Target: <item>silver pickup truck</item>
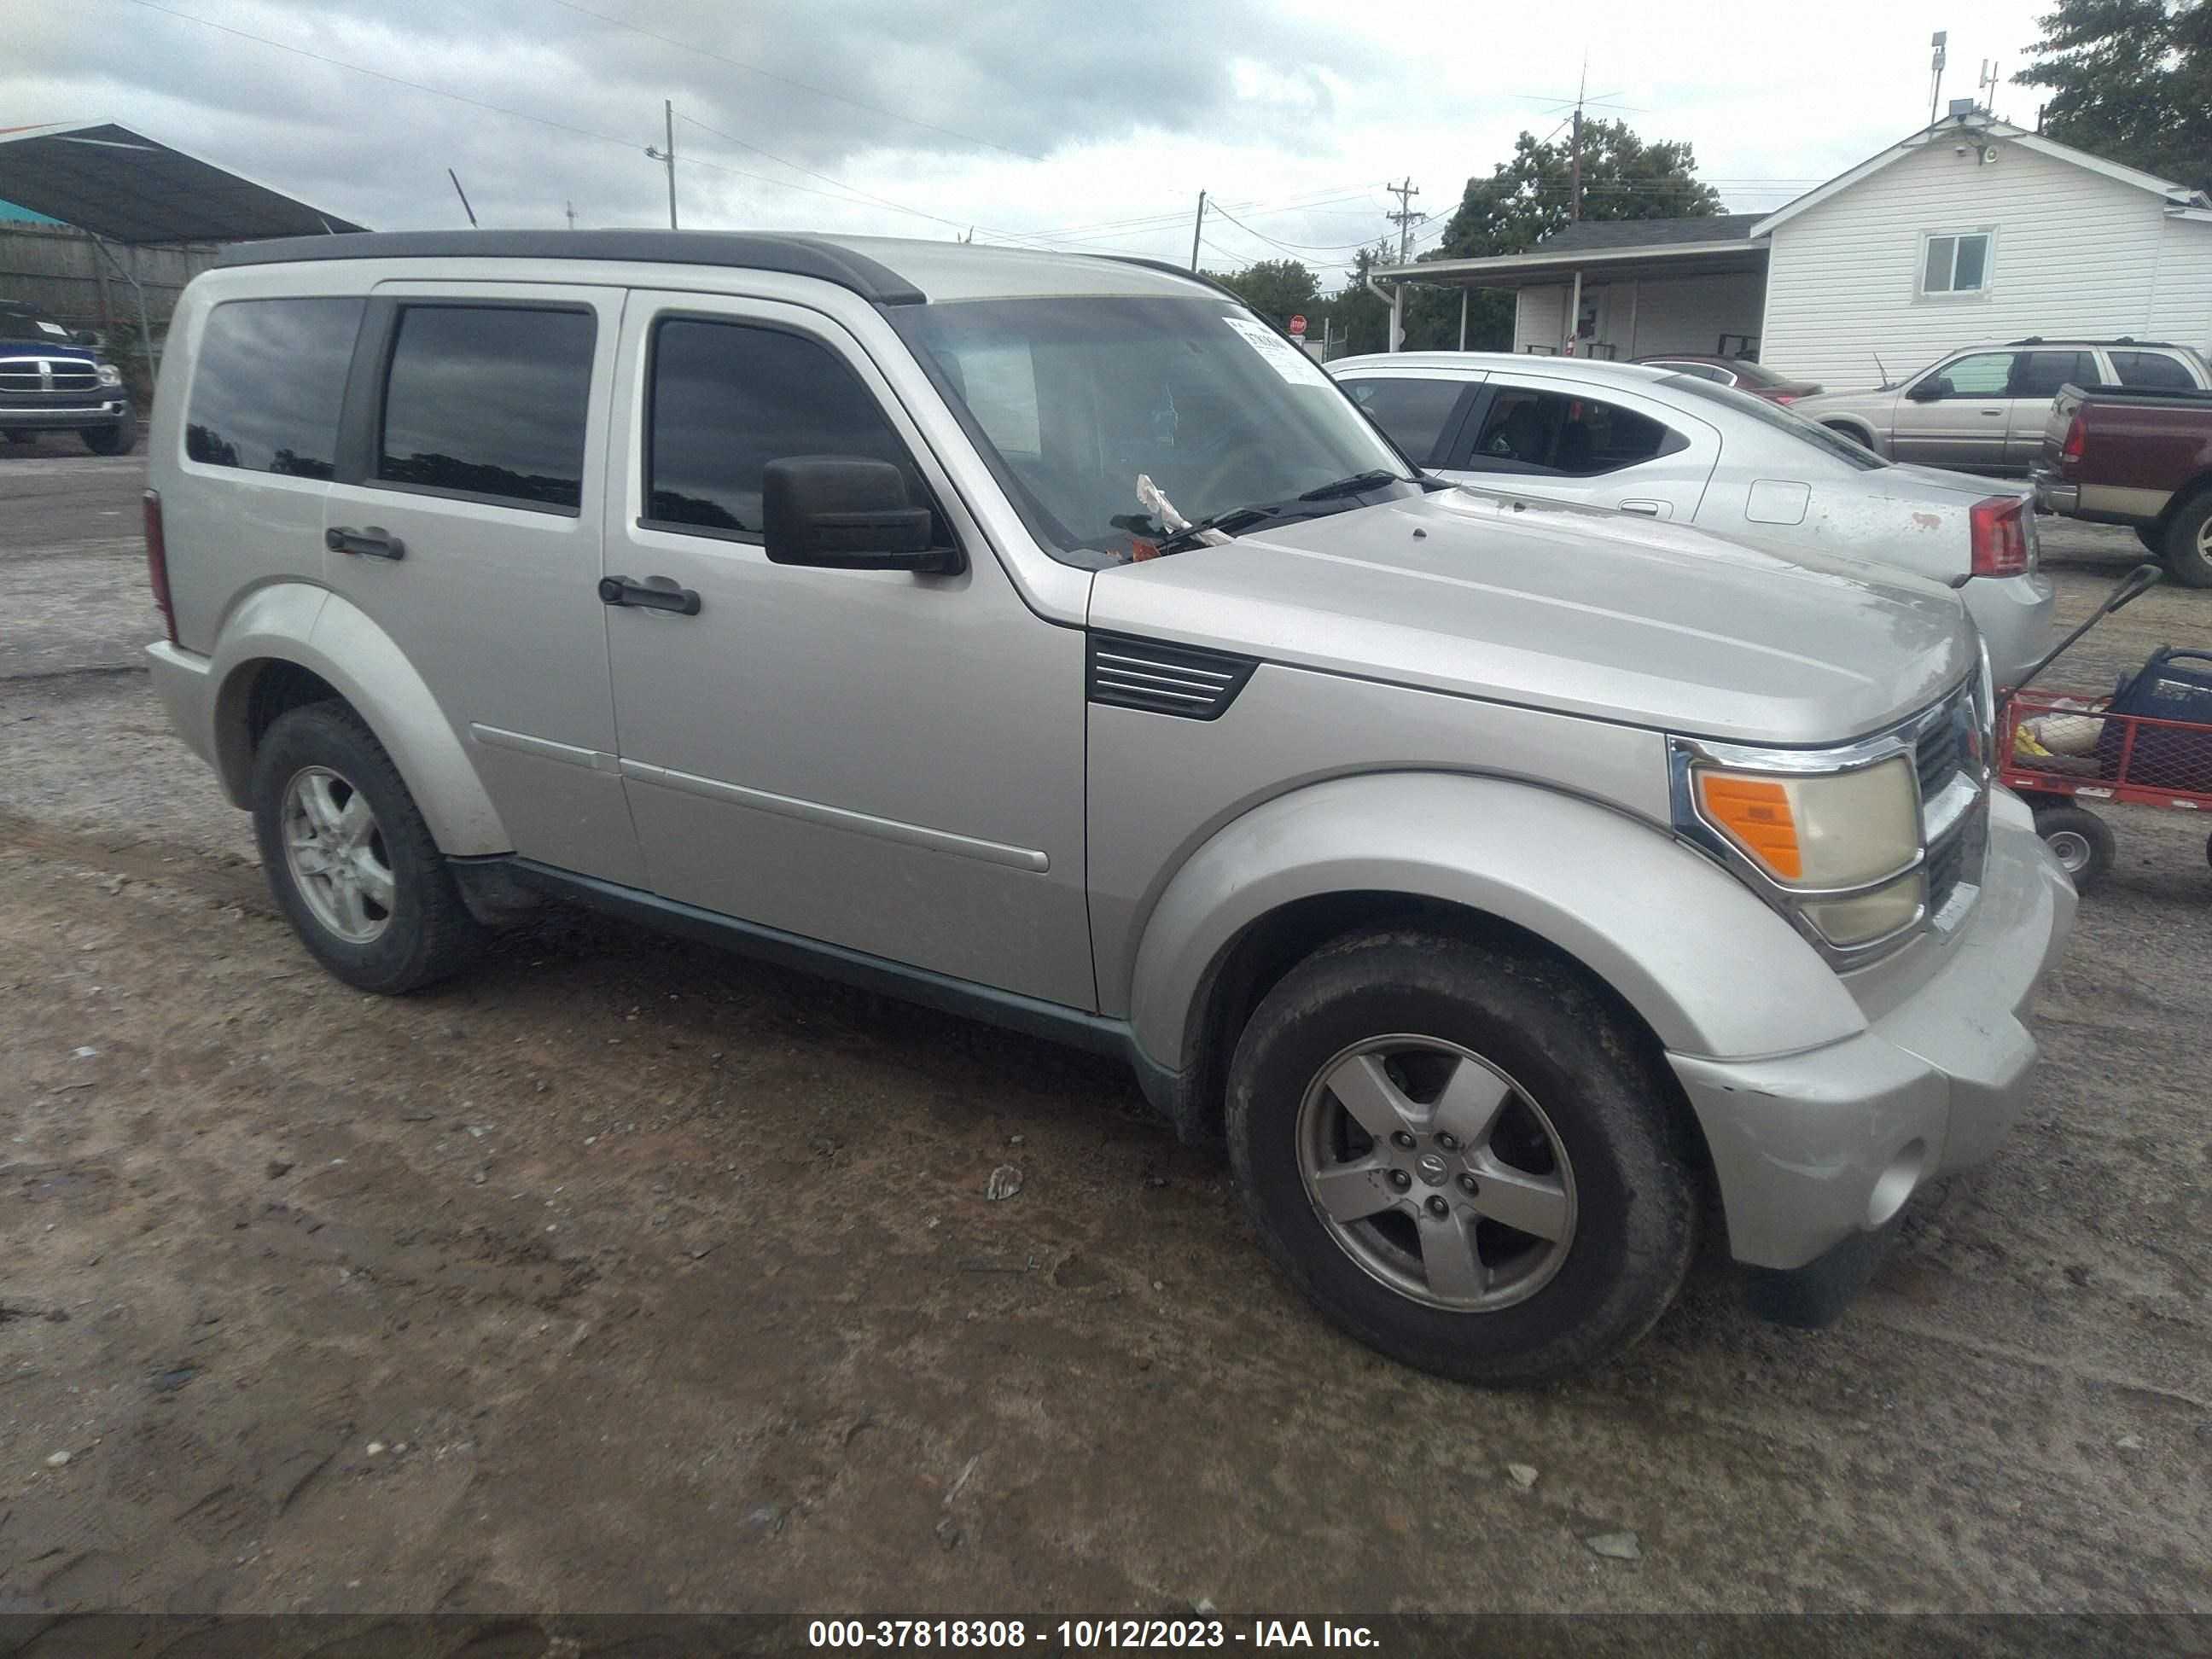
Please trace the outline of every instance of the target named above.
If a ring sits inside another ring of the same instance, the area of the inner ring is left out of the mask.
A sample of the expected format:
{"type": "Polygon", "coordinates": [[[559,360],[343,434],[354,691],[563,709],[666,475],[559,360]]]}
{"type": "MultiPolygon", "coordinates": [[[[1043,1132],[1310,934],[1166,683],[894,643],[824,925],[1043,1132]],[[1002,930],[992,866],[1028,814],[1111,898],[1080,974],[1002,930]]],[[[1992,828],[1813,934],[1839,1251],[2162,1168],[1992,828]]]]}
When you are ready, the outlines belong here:
{"type": "Polygon", "coordinates": [[[2035,1048],[2021,1017],[2072,916],[2073,890],[1990,769],[1988,665],[1956,594],[1607,514],[1460,493],[1413,469],[1293,343],[1206,282],[1145,264],[945,245],[825,238],[610,233],[352,235],[234,247],[179,302],[151,432],[149,558],[167,633],[149,652],[177,726],[254,818],[270,886],[308,951],[349,984],[404,993],[460,968],[492,923],[550,894],[1119,1056],[1186,1137],[1223,1138],[1260,1237],[1288,1278],[1347,1330],[1401,1360],[1483,1383],[1553,1377],[1620,1352],[1669,1306],[1715,1199],[1729,1249],[1778,1311],[1828,1314],[1917,1188],[1989,1155],[2021,1107],[2035,1048]]]}

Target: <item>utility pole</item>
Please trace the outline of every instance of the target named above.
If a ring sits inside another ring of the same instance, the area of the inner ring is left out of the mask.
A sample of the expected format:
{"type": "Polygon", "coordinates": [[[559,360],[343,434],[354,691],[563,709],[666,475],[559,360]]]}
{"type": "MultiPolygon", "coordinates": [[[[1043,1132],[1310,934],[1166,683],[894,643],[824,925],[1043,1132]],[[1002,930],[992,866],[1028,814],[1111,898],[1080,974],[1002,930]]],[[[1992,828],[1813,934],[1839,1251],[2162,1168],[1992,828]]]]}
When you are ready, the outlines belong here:
{"type": "Polygon", "coordinates": [[[1400,198],[1400,209],[1385,216],[1389,220],[1400,226],[1401,241],[1399,262],[1401,265],[1410,262],[1410,240],[1413,226],[1428,216],[1411,211],[1409,205],[1411,198],[1419,193],[1417,187],[1413,186],[1409,174],[1402,185],[1386,185],[1386,190],[1400,198]]]}
{"type": "Polygon", "coordinates": [[[1578,85],[1577,101],[1572,113],[1571,166],[1570,215],[1571,222],[1579,222],[1582,200],[1582,139],[1584,101],[1587,86],[1587,54],[1578,85]]]}
{"type": "Polygon", "coordinates": [[[666,167],[669,209],[669,225],[672,229],[678,228],[678,217],[676,174],[676,156],[673,138],[672,100],[665,100],[665,149],[647,147],[645,153],[651,158],[663,161],[666,167]]]}
{"type": "Polygon", "coordinates": [[[1197,273],[1200,268],[1200,248],[1207,194],[1202,189],[1198,197],[1196,216],[1194,222],[1190,264],[1191,272],[1197,273]]]}
{"type": "Polygon", "coordinates": [[[1948,31],[1936,31],[1932,34],[1931,85],[1929,125],[1933,127],[1936,118],[1942,76],[1947,59],[1948,31]]]}
{"type": "Polygon", "coordinates": [[[568,228],[572,231],[575,228],[575,216],[572,201],[564,202],[564,210],[568,228]]]}

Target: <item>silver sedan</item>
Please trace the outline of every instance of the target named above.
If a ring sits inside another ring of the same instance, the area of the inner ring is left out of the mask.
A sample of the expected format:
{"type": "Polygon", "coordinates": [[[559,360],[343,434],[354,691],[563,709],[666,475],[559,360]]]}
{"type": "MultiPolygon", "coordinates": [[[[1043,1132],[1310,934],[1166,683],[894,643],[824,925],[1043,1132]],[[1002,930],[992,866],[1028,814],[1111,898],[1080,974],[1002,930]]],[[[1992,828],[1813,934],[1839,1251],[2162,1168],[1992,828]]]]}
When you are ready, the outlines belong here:
{"type": "Polygon", "coordinates": [[[2033,497],[2024,486],[1885,460],[1858,444],[1765,401],[1694,377],[1632,364],[1501,354],[1440,352],[1357,356],[1328,365],[1346,390],[1416,464],[1468,487],[1674,520],[1786,553],[1793,548],[1898,568],[1959,588],[1986,642],[1998,683],[2009,684],[2048,647],[2054,594],[2039,569],[2033,497]]]}

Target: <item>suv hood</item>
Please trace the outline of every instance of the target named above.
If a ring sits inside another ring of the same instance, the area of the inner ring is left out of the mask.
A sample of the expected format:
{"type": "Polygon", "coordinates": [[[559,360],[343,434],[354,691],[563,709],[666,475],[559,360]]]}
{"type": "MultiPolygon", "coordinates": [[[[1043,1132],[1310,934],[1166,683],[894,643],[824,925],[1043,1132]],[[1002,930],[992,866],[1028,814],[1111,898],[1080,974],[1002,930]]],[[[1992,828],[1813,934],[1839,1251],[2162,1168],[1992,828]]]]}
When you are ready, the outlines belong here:
{"type": "Polygon", "coordinates": [[[1975,635],[1958,597],[1934,582],[1806,552],[1783,557],[1696,531],[1595,511],[1453,490],[1334,515],[1098,574],[1089,618],[1094,627],[1259,656],[1267,660],[1731,741],[1824,744],[1867,734],[1927,706],[1966,676],[1975,662],[1975,635]]]}

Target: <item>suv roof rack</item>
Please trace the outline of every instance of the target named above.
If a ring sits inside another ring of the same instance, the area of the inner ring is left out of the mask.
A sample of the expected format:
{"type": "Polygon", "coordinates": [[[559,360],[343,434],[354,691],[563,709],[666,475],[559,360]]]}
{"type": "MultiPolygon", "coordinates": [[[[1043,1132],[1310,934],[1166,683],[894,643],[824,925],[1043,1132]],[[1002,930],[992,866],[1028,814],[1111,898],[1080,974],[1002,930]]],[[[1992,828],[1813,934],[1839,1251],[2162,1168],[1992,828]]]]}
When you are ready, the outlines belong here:
{"type": "Polygon", "coordinates": [[[2138,340],[2130,337],[2118,337],[2115,338],[2048,338],[2038,335],[2003,343],[2011,346],[2033,346],[2047,345],[2147,348],[2169,349],[2180,349],[2171,342],[2154,340],[2138,340]]]}
{"type": "Polygon", "coordinates": [[[909,282],[872,258],[822,239],[805,236],[653,229],[596,230],[491,230],[366,233],[288,238],[237,244],[223,249],[214,262],[218,269],[319,259],[464,258],[562,259],[717,265],[817,278],[841,286],[879,306],[924,304],[927,296],[909,282]]]}

